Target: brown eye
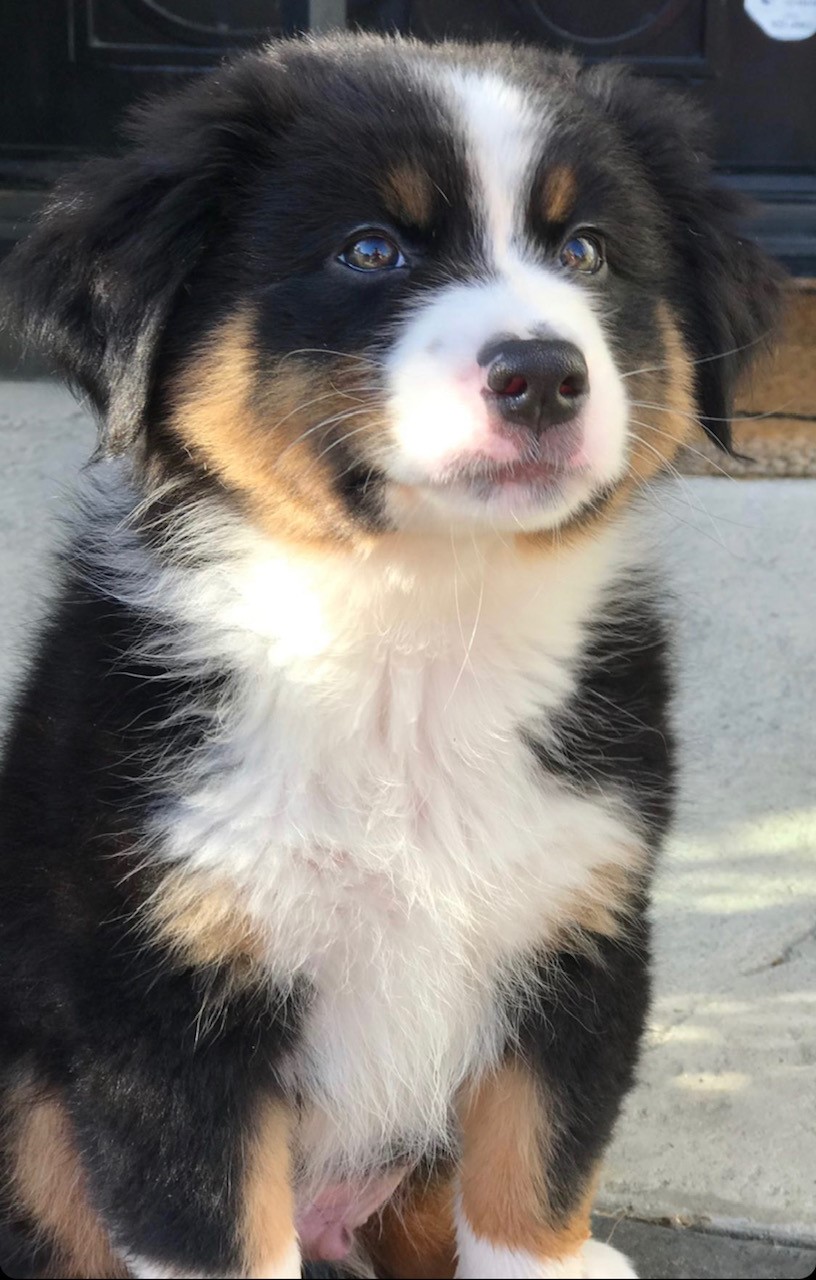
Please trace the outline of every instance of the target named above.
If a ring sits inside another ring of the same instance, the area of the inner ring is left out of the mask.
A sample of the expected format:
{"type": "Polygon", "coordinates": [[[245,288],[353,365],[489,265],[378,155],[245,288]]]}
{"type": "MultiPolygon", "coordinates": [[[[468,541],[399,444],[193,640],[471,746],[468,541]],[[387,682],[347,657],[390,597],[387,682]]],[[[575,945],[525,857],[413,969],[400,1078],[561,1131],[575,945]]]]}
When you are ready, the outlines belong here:
{"type": "Polygon", "coordinates": [[[600,242],[596,237],[586,234],[579,234],[571,237],[563,246],[560,255],[560,261],[565,267],[587,274],[597,273],[604,264],[604,257],[600,242]]]}
{"type": "Polygon", "coordinates": [[[368,232],[353,241],[339,254],[339,261],[355,270],[368,272],[402,267],[406,265],[405,259],[397,244],[385,234],[377,232],[368,232]]]}

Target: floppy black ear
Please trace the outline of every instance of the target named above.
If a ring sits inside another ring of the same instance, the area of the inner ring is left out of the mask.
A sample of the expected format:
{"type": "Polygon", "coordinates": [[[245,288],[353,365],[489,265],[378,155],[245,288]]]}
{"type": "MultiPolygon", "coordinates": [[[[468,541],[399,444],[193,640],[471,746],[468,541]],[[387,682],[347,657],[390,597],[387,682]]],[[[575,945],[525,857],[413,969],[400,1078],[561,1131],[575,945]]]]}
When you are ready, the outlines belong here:
{"type": "Polygon", "coordinates": [[[109,454],[123,453],[140,435],[158,346],[175,298],[239,197],[242,179],[268,151],[281,122],[285,105],[275,99],[273,57],[259,55],[133,113],[125,130],[131,145],[120,157],[90,161],[59,186],[32,234],[13,251],[2,271],[5,319],[20,331],[25,341],[43,351],[71,383],[89,395],[100,417],[101,449],[109,454]]]}
{"type": "Polygon", "coordinates": [[[666,215],[671,251],[672,298],[683,319],[685,336],[695,361],[696,388],[701,424],[722,449],[731,452],[730,417],[735,386],[740,374],[772,340],[781,312],[784,272],[747,237],[740,224],[749,207],[739,195],[718,185],[712,172],[712,137],[707,118],[694,104],[680,94],[633,76],[620,67],[607,66],[591,70],[585,78],[594,99],[613,120],[645,170],[666,215]]]}

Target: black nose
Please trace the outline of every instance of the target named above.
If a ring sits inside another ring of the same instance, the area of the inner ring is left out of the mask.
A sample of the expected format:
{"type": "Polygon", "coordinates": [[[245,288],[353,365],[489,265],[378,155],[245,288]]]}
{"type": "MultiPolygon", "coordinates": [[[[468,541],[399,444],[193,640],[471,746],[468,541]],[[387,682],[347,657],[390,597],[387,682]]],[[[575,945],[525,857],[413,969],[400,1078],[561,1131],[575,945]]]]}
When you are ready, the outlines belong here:
{"type": "Polygon", "coordinates": [[[565,423],[577,416],[589,390],[587,366],[582,353],[573,343],[560,340],[533,340],[505,339],[486,347],[479,353],[478,361],[487,371],[487,390],[483,393],[505,421],[525,427],[538,434],[553,426],[565,423]]]}

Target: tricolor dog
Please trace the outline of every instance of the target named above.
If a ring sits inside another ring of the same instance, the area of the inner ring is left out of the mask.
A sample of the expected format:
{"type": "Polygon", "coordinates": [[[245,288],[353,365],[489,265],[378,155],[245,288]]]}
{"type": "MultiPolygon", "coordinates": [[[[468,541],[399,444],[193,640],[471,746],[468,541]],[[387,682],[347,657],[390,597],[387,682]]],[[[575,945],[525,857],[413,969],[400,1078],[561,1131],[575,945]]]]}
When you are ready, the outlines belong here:
{"type": "Polygon", "coordinates": [[[66,181],[5,270],[11,312],[97,410],[101,445],[83,480],[51,613],[35,643],[8,737],[0,800],[0,1084],[5,1268],[14,1276],[297,1277],[306,1261],[335,1260],[389,1277],[624,1277],[634,1272],[617,1250],[589,1239],[589,1214],[603,1151],[633,1076],[648,1003],[648,883],[673,805],[670,663],[647,511],[638,495],[702,427],[726,449],[733,382],[774,323],[778,274],[739,230],[737,202],[712,180],[705,129],[688,103],[627,73],[529,49],[346,37],[276,43],[138,111],[119,156],[91,162],[66,181]]]}

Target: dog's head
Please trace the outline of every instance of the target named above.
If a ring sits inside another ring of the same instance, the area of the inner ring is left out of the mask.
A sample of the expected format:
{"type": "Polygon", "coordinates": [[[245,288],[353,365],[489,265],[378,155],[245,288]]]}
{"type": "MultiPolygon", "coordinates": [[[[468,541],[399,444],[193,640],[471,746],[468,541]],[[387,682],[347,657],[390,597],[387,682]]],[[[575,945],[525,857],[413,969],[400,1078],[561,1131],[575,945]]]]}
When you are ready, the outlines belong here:
{"type": "Polygon", "coordinates": [[[565,528],[596,518],[666,463],[699,422],[726,449],[733,382],[773,325],[779,298],[778,273],[738,230],[734,199],[712,182],[704,125],[686,101],[614,68],[584,70],[572,60],[507,46],[472,49],[357,37],[277,44],[137,113],[130,126],[130,148],[119,158],[93,162],[65,185],[6,271],[13,305],[38,340],[98,407],[107,452],[131,451],[146,475],[185,473],[193,486],[214,484],[267,528],[297,538],[343,538],[397,528],[485,527],[511,531],[565,528]]]}

